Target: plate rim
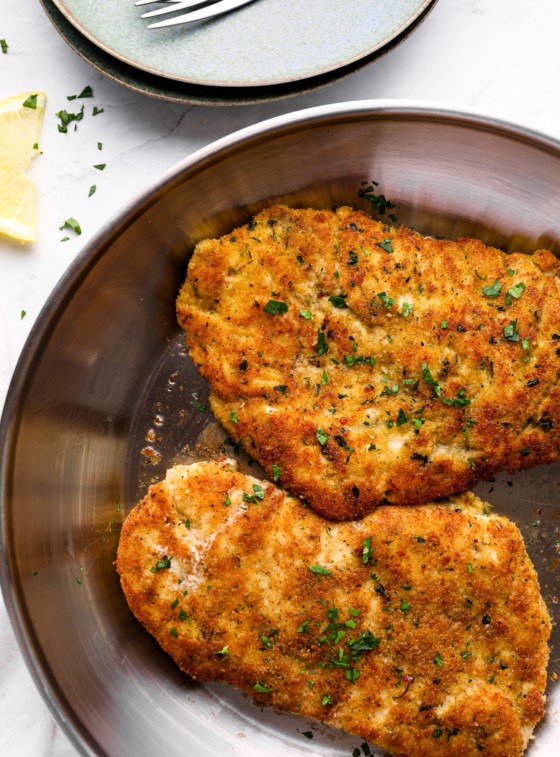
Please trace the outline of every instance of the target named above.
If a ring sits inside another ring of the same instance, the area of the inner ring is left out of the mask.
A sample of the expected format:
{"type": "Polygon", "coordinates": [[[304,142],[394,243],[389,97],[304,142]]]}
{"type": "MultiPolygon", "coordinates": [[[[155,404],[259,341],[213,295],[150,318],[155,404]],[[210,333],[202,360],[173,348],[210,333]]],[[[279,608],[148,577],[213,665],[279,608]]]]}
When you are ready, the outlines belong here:
{"type": "Polygon", "coordinates": [[[226,81],[202,79],[187,75],[182,76],[160,69],[140,60],[134,60],[117,49],[113,48],[102,40],[83,23],[67,5],[66,0],[52,0],[57,9],[74,28],[85,38],[103,52],[130,67],[159,78],[166,79],[179,83],[186,83],[202,87],[217,87],[227,89],[273,87],[283,85],[294,84],[326,75],[355,64],[362,60],[378,53],[397,39],[409,29],[413,32],[417,27],[417,22],[438,0],[418,0],[419,6],[409,17],[382,40],[366,50],[361,52],[342,61],[338,61],[313,72],[308,71],[303,75],[283,77],[273,80],[248,81],[230,82],[226,81]]]}

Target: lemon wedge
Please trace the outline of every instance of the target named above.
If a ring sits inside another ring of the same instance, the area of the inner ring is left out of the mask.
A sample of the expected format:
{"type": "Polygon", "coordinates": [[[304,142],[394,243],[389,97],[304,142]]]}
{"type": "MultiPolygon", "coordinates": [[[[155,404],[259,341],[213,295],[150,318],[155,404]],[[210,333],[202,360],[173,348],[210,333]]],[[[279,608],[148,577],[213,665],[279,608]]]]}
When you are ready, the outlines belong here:
{"type": "Polygon", "coordinates": [[[7,98],[0,101],[0,232],[22,242],[31,242],[35,240],[35,217],[36,195],[35,186],[28,178],[25,173],[32,159],[39,151],[38,144],[41,131],[46,99],[45,93],[40,92],[29,92],[7,98]]]}

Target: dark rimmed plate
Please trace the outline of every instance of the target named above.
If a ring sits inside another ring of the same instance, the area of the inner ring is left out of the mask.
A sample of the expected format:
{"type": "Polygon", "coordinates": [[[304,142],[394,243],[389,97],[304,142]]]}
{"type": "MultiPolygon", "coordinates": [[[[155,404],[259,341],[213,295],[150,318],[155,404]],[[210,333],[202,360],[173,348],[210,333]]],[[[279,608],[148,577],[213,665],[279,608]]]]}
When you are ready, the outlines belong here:
{"type": "Polygon", "coordinates": [[[345,77],[371,63],[391,50],[415,31],[432,10],[437,0],[432,0],[421,14],[404,30],[380,50],[350,64],[331,72],[309,78],[302,81],[258,87],[230,87],[208,86],[176,81],[141,70],[118,59],[101,49],[77,30],[58,9],[52,0],[40,0],[47,16],[62,37],[77,54],[99,71],[115,81],[135,91],[157,98],[172,101],[203,105],[244,105],[264,103],[291,97],[315,90],[345,77]]]}

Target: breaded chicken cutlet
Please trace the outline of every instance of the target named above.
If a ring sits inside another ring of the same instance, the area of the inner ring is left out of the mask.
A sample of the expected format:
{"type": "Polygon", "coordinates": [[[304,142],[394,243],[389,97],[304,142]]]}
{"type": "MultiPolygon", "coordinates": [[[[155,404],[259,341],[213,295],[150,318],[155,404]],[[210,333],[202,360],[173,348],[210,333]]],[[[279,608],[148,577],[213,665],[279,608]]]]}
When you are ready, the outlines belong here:
{"type": "Polygon", "coordinates": [[[330,519],[359,518],[382,503],[413,504],[464,491],[501,470],[513,471],[558,460],[560,449],[560,263],[552,253],[543,249],[531,254],[506,254],[471,238],[448,241],[426,238],[406,228],[394,229],[346,206],[335,212],[274,206],[259,213],[250,223],[219,239],[202,241],[195,249],[176,306],[194,364],[211,385],[211,408],[228,433],[281,484],[330,519]]]}
{"type": "Polygon", "coordinates": [[[241,474],[227,461],[174,467],[129,514],[122,529],[116,563],[128,604],[136,617],[183,670],[200,681],[224,681],[250,693],[257,702],[304,715],[358,735],[396,755],[446,757],[516,757],[522,753],[543,711],[550,620],[518,528],[508,520],[488,513],[488,507],[470,492],[440,503],[414,507],[382,506],[358,522],[327,523],[312,510],[269,483],[241,474]]]}

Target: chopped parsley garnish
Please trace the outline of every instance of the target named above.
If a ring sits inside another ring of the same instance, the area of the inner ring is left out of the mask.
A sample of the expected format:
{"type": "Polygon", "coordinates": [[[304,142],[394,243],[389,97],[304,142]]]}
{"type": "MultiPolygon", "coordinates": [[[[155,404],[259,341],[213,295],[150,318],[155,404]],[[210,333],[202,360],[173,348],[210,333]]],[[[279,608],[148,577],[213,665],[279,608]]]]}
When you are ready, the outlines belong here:
{"type": "Polygon", "coordinates": [[[217,651],[216,654],[219,655],[224,658],[229,655],[229,648],[227,645],[222,648],[222,649],[217,651]]]}
{"type": "Polygon", "coordinates": [[[379,243],[379,246],[387,252],[389,253],[393,253],[394,249],[392,245],[392,239],[390,238],[386,238],[379,243]]]}
{"type": "Polygon", "coordinates": [[[302,308],[299,312],[300,317],[305,318],[303,319],[309,320],[312,318],[312,314],[309,310],[303,309],[302,308]]]}
{"type": "Polygon", "coordinates": [[[20,316],[20,320],[22,320],[26,315],[27,314],[25,310],[21,310],[20,316]]]}
{"type": "Polygon", "coordinates": [[[402,600],[400,607],[401,611],[405,613],[409,611],[411,608],[411,603],[405,600],[402,600]]]}
{"type": "Polygon", "coordinates": [[[327,442],[329,438],[329,435],[319,426],[318,428],[317,426],[316,436],[317,440],[321,446],[324,446],[327,442]]]}
{"type": "Polygon", "coordinates": [[[390,297],[384,291],[379,293],[378,292],[377,296],[383,303],[387,309],[390,309],[396,302],[396,300],[390,297]]]}
{"type": "Polygon", "coordinates": [[[400,426],[404,424],[408,421],[408,417],[405,411],[401,408],[399,411],[397,418],[396,425],[400,426]]]}
{"type": "Polygon", "coordinates": [[[257,484],[253,484],[254,497],[260,500],[264,500],[265,496],[264,490],[263,490],[262,486],[261,486],[257,484]]]}
{"type": "Polygon", "coordinates": [[[503,285],[498,281],[496,280],[493,284],[482,287],[482,291],[486,296],[490,298],[494,298],[498,297],[501,291],[503,285]]]}
{"type": "Polygon", "coordinates": [[[25,107],[31,109],[37,109],[37,103],[38,95],[36,94],[31,94],[23,103],[23,107],[25,107]]]}
{"type": "Polygon", "coordinates": [[[238,419],[236,411],[233,408],[230,412],[230,420],[235,424],[239,423],[238,422],[238,419]]]}
{"type": "Polygon", "coordinates": [[[281,469],[279,465],[273,463],[272,468],[273,481],[277,481],[280,478],[281,474],[281,469]]]}
{"type": "Polygon", "coordinates": [[[201,412],[205,412],[207,409],[207,405],[201,403],[197,401],[193,401],[192,404],[195,408],[201,412]]]}
{"type": "Polygon", "coordinates": [[[317,347],[317,353],[320,357],[328,352],[328,346],[326,340],[325,332],[321,330],[318,330],[317,347]]]}
{"type": "Polygon", "coordinates": [[[517,326],[517,321],[513,320],[506,326],[504,326],[503,331],[504,336],[507,340],[516,342],[520,339],[517,326]]]}
{"type": "Polygon", "coordinates": [[[482,619],[481,621],[483,625],[489,625],[491,622],[491,617],[487,614],[485,614],[482,619]]]}
{"type": "Polygon", "coordinates": [[[166,556],[162,559],[158,560],[154,566],[150,568],[150,572],[156,573],[161,570],[170,568],[171,564],[171,559],[166,556]]]}
{"type": "Polygon", "coordinates": [[[308,566],[310,571],[315,574],[319,576],[323,575],[327,576],[331,576],[332,572],[326,568],[322,566],[318,565],[312,565],[308,566]]]}
{"type": "Polygon", "coordinates": [[[92,116],[95,116],[99,114],[104,112],[104,110],[103,108],[99,108],[96,106],[94,106],[92,112],[92,116]]]}
{"type": "Polygon", "coordinates": [[[103,143],[99,142],[97,144],[97,148],[98,150],[102,150],[103,146],[103,143]]]}
{"type": "Polygon", "coordinates": [[[266,687],[262,684],[258,682],[254,685],[253,689],[257,692],[260,693],[268,693],[272,691],[272,689],[266,687]]]}
{"type": "Polygon", "coordinates": [[[402,304],[402,309],[403,317],[408,317],[408,315],[412,313],[414,307],[410,304],[406,302],[402,304]]]}
{"type": "Polygon", "coordinates": [[[333,295],[328,298],[328,300],[335,308],[342,309],[348,309],[348,306],[346,302],[346,295],[333,295]]]}
{"type": "Polygon", "coordinates": [[[372,546],[371,548],[372,537],[368,536],[363,540],[362,545],[362,560],[364,564],[368,564],[371,558],[372,554],[372,546]]]}
{"type": "Polygon", "coordinates": [[[178,633],[176,628],[174,627],[173,626],[170,630],[170,634],[176,638],[178,637],[178,633]]]}
{"type": "Polygon", "coordinates": [[[264,307],[263,309],[266,313],[271,315],[282,314],[288,311],[288,305],[284,302],[270,299],[264,307]]]}
{"type": "Polygon", "coordinates": [[[7,54],[8,50],[9,47],[7,42],[6,39],[0,39],[0,48],[3,54],[7,54]]]}
{"type": "Polygon", "coordinates": [[[443,329],[447,329],[448,327],[448,322],[447,320],[443,320],[441,323],[441,328],[443,329]]]}
{"type": "Polygon", "coordinates": [[[526,287],[524,283],[521,282],[513,286],[507,290],[506,297],[506,305],[509,306],[512,304],[513,299],[519,299],[524,291],[526,287]]]}
{"type": "Polygon", "coordinates": [[[97,164],[93,166],[96,169],[102,171],[105,169],[106,165],[105,163],[101,164],[97,164]]]}
{"type": "Polygon", "coordinates": [[[77,220],[73,218],[67,218],[64,222],[59,228],[61,230],[67,228],[72,229],[76,235],[81,235],[82,231],[80,226],[77,220]]]}
{"type": "Polygon", "coordinates": [[[323,696],[321,700],[321,705],[326,706],[332,703],[332,698],[330,697],[331,696],[327,694],[323,696]]]}
{"type": "MultiPolygon", "coordinates": [[[[366,182],[362,182],[362,188],[358,190],[358,196],[368,201],[373,209],[379,214],[383,215],[387,214],[387,211],[396,207],[395,204],[390,201],[382,194],[376,194],[376,191],[379,184],[371,179],[370,183],[366,182]]],[[[387,215],[393,222],[397,222],[397,216],[393,213],[387,215]]]]}
{"type": "Polygon", "coordinates": [[[96,185],[92,185],[89,190],[88,195],[88,197],[91,197],[96,191],[96,185]]]}
{"type": "Polygon", "coordinates": [[[444,663],[442,658],[439,652],[435,654],[434,663],[438,665],[439,667],[443,667],[444,663]]]}

